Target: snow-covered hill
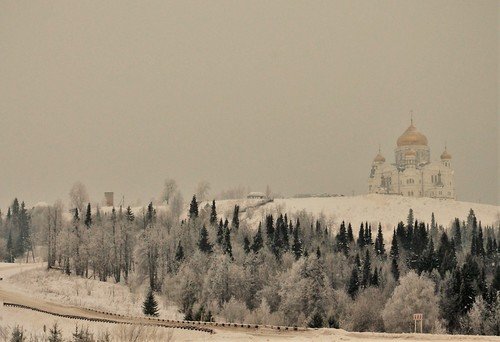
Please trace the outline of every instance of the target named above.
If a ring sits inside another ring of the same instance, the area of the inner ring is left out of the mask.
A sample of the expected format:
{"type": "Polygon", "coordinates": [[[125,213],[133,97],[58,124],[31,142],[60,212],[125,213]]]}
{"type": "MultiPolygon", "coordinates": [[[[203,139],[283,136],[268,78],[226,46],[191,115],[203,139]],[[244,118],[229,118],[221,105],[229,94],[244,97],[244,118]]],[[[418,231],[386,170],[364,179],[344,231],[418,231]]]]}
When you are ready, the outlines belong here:
{"type": "MultiPolygon", "coordinates": [[[[410,208],[414,210],[414,217],[420,221],[430,222],[433,213],[438,224],[448,227],[453,219],[457,217],[461,220],[466,220],[469,210],[473,209],[478,219],[483,225],[498,225],[500,221],[500,206],[457,201],[426,198],[416,198],[388,195],[378,195],[372,194],[367,195],[344,197],[310,198],[296,198],[276,199],[272,202],[250,210],[241,214],[240,220],[247,220],[248,224],[255,228],[267,213],[283,213],[294,214],[303,210],[316,216],[323,214],[336,227],[344,220],[357,228],[361,222],[367,221],[373,224],[381,223],[385,231],[391,231],[400,220],[405,222],[410,208]]],[[[218,213],[229,218],[236,203],[245,209],[249,200],[228,200],[216,202],[218,213]]],[[[203,202],[202,206],[207,205],[203,202]]]]}

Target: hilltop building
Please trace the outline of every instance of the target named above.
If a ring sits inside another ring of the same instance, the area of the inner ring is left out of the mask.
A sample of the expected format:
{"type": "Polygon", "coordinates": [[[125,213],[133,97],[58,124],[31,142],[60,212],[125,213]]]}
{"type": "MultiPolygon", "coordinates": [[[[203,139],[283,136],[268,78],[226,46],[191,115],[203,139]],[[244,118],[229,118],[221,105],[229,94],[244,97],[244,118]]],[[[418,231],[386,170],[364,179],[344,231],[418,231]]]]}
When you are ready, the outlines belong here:
{"type": "Polygon", "coordinates": [[[426,136],[418,131],[414,125],[412,118],[410,126],[406,130],[397,140],[397,145],[395,149],[395,163],[387,163],[380,151],[373,160],[368,181],[368,193],[393,194],[414,197],[423,197],[456,199],[454,179],[454,172],[451,166],[451,162],[452,158],[446,147],[440,157],[440,161],[431,162],[430,157],[430,150],[426,136]]]}

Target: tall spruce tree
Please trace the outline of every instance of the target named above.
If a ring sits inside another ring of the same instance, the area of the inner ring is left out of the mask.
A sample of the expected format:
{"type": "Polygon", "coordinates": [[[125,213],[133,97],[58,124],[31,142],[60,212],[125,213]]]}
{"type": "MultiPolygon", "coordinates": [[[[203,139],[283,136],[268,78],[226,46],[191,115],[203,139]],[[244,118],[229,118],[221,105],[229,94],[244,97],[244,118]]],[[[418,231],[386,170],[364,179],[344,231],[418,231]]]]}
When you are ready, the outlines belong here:
{"type": "Polygon", "coordinates": [[[235,205],[233,213],[232,221],[231,225],[232,229],[238,229],[239,227],[239,212],[240,208],[239,205],[235,205]]]}
{"type": "Polygon", "coordinates": [[[217,224],[217,218],[216,203],[214,199],[212,202],[210,218],[210,223],[213,227],[214,226],[217,224]]]}
{"type": "Polygon", "coordinates": [[[91,228],[89,227],[93,224],[92,223],[91,206],[89,202],[87,206],[85,221],[84,222],[87,228],[91,228]]]}
{"type": "Polygon", "coordinates": [[[361,223],[358,235],[357,243],[360,248],[363,248],[365,245],[365,234],[364,227],[363,223],[361,223]]]}
{"type": "Polygon", "coordinates": [[[396,232],[394,229],[392,239],[390,253],[390,257],[397,260],[399,257],[399,249],[398,242],[396,234],[396,232]]]}
{"type": "Polygon", "coordinates": [[[220,219],[217,229],[216,242],[219,246],[222,246],[224,241],[224,227],[222,219],[220,219]]]}
{"type": "Polygon", "coordinates": [[[347,234],[347,240],[349,244],[353,242],[354,240],[353,232],[352,227],[350,222],[348,223],[347,234]]]}
{"type": "Polygon", "coordinates": [[[371,275],[371,263],[369,250],[367,248],[365,255],[363,266],[362,274],[361,287],[364,288],[368,287],[370,285],[371,275]]]}
{"type": "Polygon", "coordinates": [[[353,267],[347,288],[347,292],[352,299],[356,299],[355,298],[359,290],[360,285],[359,280],[358,272],[358,268],[356,267],[357,266],[353,267]]]}
{"type": "Polygon", "coordinates": [[[213,251],[212,246],[209,242],[208,237],[208,232],[205,226],[204,224],[200,230],[200,235],[198,243],[198,248],[204,253],[212,253],[213,251]]]}
{"type": "Polygon", "coordinates": [[[391,264],[391,272],[393,276],[395,281],[397,282],[399,281],[400,273],[398,265],[396,258],[393,258],[391,264]]]}
{"type": "Polygon", "coordinates": [[[253,242],[251,246],[251,250],[255,253],[257,253],[262,249],[263,245],[263,241],[261,225],[260,223],[256,234],[253,239],[253,242]]]}
{"type": "Polygon", "coordinates": [[[198,210],[198,203],[196,199],[196,195],[193,195],[190,205],[189,214],[189,218],[193,219],[197,218],[199,213],[198,210]]]}
{"type": "Polygon", "coordinates": [[[384,256],[385,254],[385,247],[382,230],[381,224],[379,223],[377,236],[375,242],[375,249],[376,255],[380,256],[384,256]]]}
{"type": "Polygon", "coordinates": [[[299,234],[300,234],[300,225],[297,225],[294,230],[293,233],[293,238],[292,251],[294,255],[296,260],[298,260],[302,255],[302,242],[301,242],[299,234]]]}
{"type": "Polygon", "coordinates": [[[179,241],[176,249],[175,260],[179,262],[182,262],[180,261],[184,260],[184,250],[182,246],[181,241],[179,241]]]}
{"type": "Polygon", "coordinates": [[[151,316],[155,317],[159,316],[159,313],[158,304],[154,296],[152,288],[151,290],[150,288],[143,304],[143,313],[147,316],[151,316]]]}

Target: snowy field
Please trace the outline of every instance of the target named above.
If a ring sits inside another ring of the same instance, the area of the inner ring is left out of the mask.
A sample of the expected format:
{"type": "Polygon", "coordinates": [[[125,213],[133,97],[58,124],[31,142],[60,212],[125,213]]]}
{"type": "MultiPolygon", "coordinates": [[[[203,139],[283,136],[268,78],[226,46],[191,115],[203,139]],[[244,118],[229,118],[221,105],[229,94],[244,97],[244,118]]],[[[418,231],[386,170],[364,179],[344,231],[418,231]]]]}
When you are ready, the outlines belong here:
{"type": "MultiPolygon", "coordinates": [[[[256,228],[259,222],[268,214],[284,213],[293,214],[302,211],[312,214],[317,217],[323,215],[334,227],[338,227],[342,221],[351,222],[356,233],[361,222],[368,222],[375,226],[380,222],[385,232],[391,232],[397,225],[399,221],[406,222],[409,209],[413,209],[415,219],[430,223],[432,213],[434,213],[437,224],[446,227],[457,217],[461,220],[466,220],[469,210],[473,209],[478,219],[485,225],[498,225],[500,221],[500,206],[431,198],[413,198],[400,196],[371,194],[358,196],[311,198],[296,198],[276,199],[272,202],[254,209],[248,210],[241,214],[240,221],[245,219],[252,228],[256,228]]],[[[217,212],[230,218],[235,204],[240,204],[239,200],[217,201],[217,212]]],[[[244,207],[247,200],[241,200],[244,207]]]]}
{"type": "MultiPolygon", "coordinates": [[[[34,298],[51,302],[103,311],[130,316],[143,316],[141,306],[144,299],[143,291],[139,288],[135,294],[126,285],[120,284],[116,284],[111,281],[107,282],[91,279],[85,279],[73,276],[68,276],[57,270],[53,270],[47,271],[45,265],[24,271],[18,272],[4,280],[4,283],[10,291],[16,291],[34,298]]],[[[178,320],[183,318],[183,315],[179,313],[174,305],[168,305],[159,298],[160,318],[178,320]]]]}

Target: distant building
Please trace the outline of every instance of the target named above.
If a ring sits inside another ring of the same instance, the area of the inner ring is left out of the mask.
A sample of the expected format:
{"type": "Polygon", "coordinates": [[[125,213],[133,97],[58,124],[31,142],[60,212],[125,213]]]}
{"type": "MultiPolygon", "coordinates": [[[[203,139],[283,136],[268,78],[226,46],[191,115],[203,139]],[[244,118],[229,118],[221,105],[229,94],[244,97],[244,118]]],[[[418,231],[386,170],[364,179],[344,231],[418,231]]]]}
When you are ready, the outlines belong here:
{"type": "Polygon", "coordinates": [[[247,199],[267,199],[267,197],[264,193],[260,192],[252,192],[247,195],[247,199]]]}
{"type": "Polygon", "coordinates": [[[104,193],[105,201],[105,206],[111,207],[114,206],[114,192],[106,192],[104,193]]]}
{"type": "Polygon", "coordinates": [[[430,150],[426,136],[419,132],[413,124],[413,119],[410,125],[404,133],[398,138],[395,150],[395,163],[386,163],[386,159],[382,155],[380,151],[373,160],[370,175],[368,181],[368,193],[395,194],[412,197],[424,197],[456,199],[454,179],[454,172],[451,166],[451,156],[448,152],[446,147],[440,157],[440,161],[430,162],[430,150]]]}

